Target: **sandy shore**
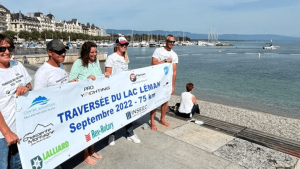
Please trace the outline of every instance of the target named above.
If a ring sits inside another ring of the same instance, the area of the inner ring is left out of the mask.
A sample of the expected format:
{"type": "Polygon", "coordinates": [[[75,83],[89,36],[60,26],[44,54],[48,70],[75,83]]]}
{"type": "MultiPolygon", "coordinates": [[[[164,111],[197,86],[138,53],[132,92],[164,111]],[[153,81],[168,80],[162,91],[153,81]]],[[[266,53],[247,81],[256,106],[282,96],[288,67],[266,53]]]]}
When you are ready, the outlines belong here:
{"type": "MultiPolygon", "coordinates": [[[[283,117],[256,111],[228,106],[220,104],[198,100],[198,103],[201,111],[201,115],[209,117],[220,120],[254,129],[271,134],[297,141],[300,141],[300,120],[283,117]]],[[[177,103],[180,103],[180,96],[173,95],[169,102],[169,106],[173,106],[177,103]]]]}

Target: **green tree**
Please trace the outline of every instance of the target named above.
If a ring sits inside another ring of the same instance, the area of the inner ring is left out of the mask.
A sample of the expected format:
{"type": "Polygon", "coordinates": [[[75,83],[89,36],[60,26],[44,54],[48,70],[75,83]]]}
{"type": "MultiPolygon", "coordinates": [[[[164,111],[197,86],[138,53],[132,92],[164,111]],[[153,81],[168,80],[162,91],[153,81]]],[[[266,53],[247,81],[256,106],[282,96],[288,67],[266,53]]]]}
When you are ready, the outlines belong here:
{"type": "Polygon", "coordinates": [[[52,39],[52,33],[47,30],[43,30],[41,33],[41,39],[45,40],[48,39],[52,39]]]}
{"type": "Polygon", "coordinates": [[[22,31],[24,30],[20,31],[18,35],[19,37],[20,38],[25,39],[27,41],[31,39],[31,33],[27,31],[22,31]]]}
{"type": "Polygon", "coordinates": [[[14,37],[18,34],[16,32],[12,31],[7,31],[3,32],[3,34],[4,35],[12,39],[14,39],[14,37]]]}
{"type": "Polygon", "coordinates": [[[38,41],[39,40],[41,35],[40,32],[35,29],[32,29],[31,32],[31,38],[36,41],[38,41]]]}

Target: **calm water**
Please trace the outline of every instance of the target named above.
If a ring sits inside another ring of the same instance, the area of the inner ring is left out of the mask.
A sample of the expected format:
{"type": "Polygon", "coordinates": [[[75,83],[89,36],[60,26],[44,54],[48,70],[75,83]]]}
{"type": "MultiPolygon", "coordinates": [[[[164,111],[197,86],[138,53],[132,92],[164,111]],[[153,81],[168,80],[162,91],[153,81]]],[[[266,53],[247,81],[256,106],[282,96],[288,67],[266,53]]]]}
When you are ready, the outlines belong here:
{"type": "MultiPolygon", "coordinates": [[[[176,46],[172,49],[179,55],[179,60],[175,94],[180,95],[185,89],[186,82],[193,82],[195,87],[193,91],[197,99],[238,107],[250,109],[292,118],[300,119],[300,42],[288,42],[274,43],[274,46],[281,46],[276,50],[263,50],[262,46],[269,46],[268,42],[229,42],[235,45],[230,47],[213,47],[191,46],[176,46]]],[[[151,65],[151,57],[155,48],[144,47],[146,48],[128,48],[128,51],[130,59],[129,68],[134,69],[151,65]]],[[[98,50],[112,54],[112,48],[99,48],[98,50]]],[[[102,62],[101,66],[104,67],[102,62]]]]}

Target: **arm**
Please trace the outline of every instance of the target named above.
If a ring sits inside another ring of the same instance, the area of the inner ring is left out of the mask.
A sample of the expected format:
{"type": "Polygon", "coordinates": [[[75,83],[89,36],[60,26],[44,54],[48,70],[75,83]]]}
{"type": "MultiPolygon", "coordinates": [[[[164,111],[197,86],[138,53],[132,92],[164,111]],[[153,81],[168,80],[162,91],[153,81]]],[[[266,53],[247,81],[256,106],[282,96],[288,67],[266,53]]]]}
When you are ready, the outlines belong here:
{"type": "Polygon", "coordinates": [[[6,141],[7,141],[7,145],[10,146],[10,145],[16,143],[17,141],[19,145],[20,143],[20,141],[17,135],[11,131],[9,127],[7,125],[5,121],[1,112],[0,113],[0,131],[3,135],[6,141]]]}
{"type": "Polygon", "coordinates": [[[173,63],[173,69],[172,84],[172,91],[171,95],[173,95],[175,91],[175,85],[177,73],[177,64],[175,63],[173,63]]]}
{"type": "Polygon", "coordinates": [[[111,75],[112,71],[112,67],[105,67],[105,74],[104,72],[105,77],[107,77],[111,75]]]}
{"type": "MultiPolygon", "coordinates": [[[[159,62],[158,59],[159,58],[152,57],[152,63],[150,64],[154,65],[166,63],[164,60],[163,60],[159,62]]],[[[167,63],[171,63],[172,62],[172,58],[168,58],[167,61],[167,63]]]]}
{"type": "Polygon", "coordinates": [[[18,86],[17,90],[16,91],[16,96],[18,96],[23,95],[29,91],[33,90],[32,89],[32,87],[30,83],[29,83],[25,86],[18,86]]]}
{"type": "Polygon", "coordinates": [[[193,94],[192,98],[192,102],[193,100],[194,105],[197,105],[197,101],[195,96],[193,94]]]}

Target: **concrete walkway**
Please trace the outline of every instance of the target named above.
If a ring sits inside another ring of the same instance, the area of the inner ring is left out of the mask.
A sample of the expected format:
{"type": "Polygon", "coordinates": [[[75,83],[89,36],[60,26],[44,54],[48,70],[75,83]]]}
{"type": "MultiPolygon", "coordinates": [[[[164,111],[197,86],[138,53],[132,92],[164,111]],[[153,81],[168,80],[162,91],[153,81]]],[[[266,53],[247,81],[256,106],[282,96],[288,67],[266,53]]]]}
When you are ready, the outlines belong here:
{"type": "MultiPolygon", "coordinates": [[[[141,118],[134,122],[135,134],[141,139],[142,143],[138,144],[129,141],[125,138],[126,133],[124,129],[120,129],[116,134],[116,145],[112,146],[107,145],[108,138],[105,138],[95,144],[95,150],[104,157],[96,163],[98,164],[91,166],[82,161],[82,154],[80,153],[70,159],[62,165],[64,169],[69,169],[73,168],[80,169],[94,169],[98,168],[113,169],[121,169],[125,168],[138,169],[161,169],[167,168],[172,169],[191,169],[195,168],[208,169],[244,169],[244,167],[240,166],[215,155],[212,152],[233,139],[233,137],[187,122],[171,117],[167,117],[167,121],[171,123],[171,127],[166,127],[161,125],[157,122],[158,131],[151,131],[149,127],[145,130],[143,130],[143,124],[149,122],[149,113],[141,118]],[[191,132],[184,132],[190,129],[191,129],[191,132]]],[[[160,116],[159,111],[156,117],[160,116]]]]}

